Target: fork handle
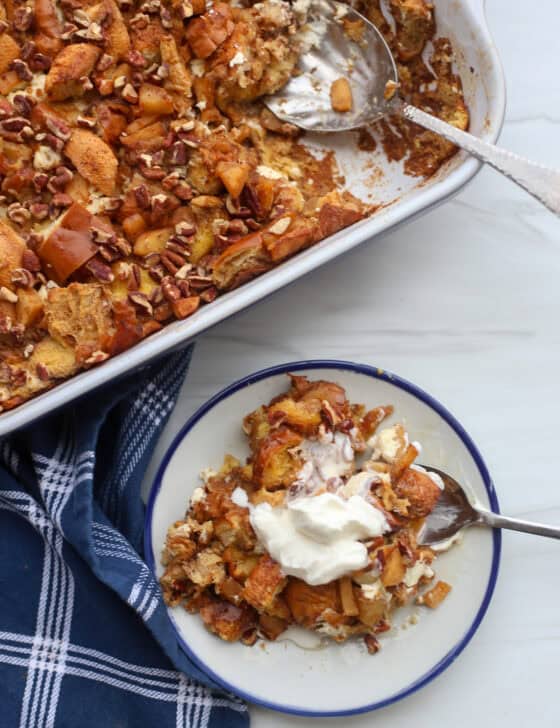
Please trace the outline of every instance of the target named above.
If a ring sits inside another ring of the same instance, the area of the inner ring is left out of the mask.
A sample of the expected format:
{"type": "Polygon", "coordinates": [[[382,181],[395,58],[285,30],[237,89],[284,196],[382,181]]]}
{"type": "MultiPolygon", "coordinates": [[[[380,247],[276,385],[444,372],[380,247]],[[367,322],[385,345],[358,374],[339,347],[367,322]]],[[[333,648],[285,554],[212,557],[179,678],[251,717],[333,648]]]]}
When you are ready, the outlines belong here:
{"type": "Polygon", "coordinates": [[[500,515],[484,509],[477,508],[476,511],[480,519],[477,523],[493,527],[494,528],[500,528],[512,530],[559,539],[560,539],[560,527],[555,527],[543,524],[516,519],[500,515]]]}
{"type": "Polygon", "coordinates": [[[560,215],[560,171],[530,161],[518,155],[491,144],[457,128],[409,104],[403,103],[396,106],[396,110],[400,112],[406,119],[442,136],[468,152],[483,162],[487,163],[515,182],[542,203],[555,214],[560,215]]]}

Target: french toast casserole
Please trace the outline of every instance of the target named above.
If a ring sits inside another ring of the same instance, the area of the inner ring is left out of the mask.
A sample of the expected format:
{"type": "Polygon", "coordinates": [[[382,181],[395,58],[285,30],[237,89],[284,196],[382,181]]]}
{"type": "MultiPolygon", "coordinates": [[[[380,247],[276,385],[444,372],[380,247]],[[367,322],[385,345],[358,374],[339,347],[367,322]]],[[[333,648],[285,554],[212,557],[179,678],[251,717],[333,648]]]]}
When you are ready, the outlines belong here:
{"type": "MultiPolygon", "coordinates": [[[[371,410],[348,401],[345,390],[335,383],[292,376],[289,390],[247,415],[242,422],[250,453],[245,464],[228,454],[219,472],[208,469],[200,475],[204,483],[193,491],[185,517],[169,527],[162,560],[165,570],[160,580],[166,604],[199,614],[208,629],[226,641],[254,644],[258,639],[275,640],[294,624],[340,642],[359,635],[371,654],[379,651],[378,635],[391,629],[393,616],[402,606],[413,603],[435,609],[452,589],[445,581],[435,579],[436,550],[418,544],[418,532],[438,501],[444,484],[439,477],[414,463],[422,446],[410,441],[402,424],[379,427],[393,412],[392,406],[379,406],[371,410]]],[[[418,618],[414,612],[406,619],[414,621],[418,618]]]]}
{"type": "MultiPolygon", "coordinates": [[[[297,70],[298,58],[305,44],[307,0],[264,0],[255,4],[177,0],[0,0],[0,411],[10,409],[84,369],[98,365],[175,320],[185,319],[220,295],[273,268],[286,259],[375,211],[346,190],[333,153],[311,154],[297,128],[278,120],[262,103],[262,97],[281,88],[297,70]]],[[[437,38],[434,10],[425,0],[359,0],[357,7],[381,29],[397,59],[402,93],[409,100],[462,128],[468,127],[468,115],[449,40],[437,38]]],[[[429,176],[456,150],[449,143],[402,120],[389,118],[354,139],[361,149],[379,145],[391,160],[402,161],[408,175],[429,176]]]]}

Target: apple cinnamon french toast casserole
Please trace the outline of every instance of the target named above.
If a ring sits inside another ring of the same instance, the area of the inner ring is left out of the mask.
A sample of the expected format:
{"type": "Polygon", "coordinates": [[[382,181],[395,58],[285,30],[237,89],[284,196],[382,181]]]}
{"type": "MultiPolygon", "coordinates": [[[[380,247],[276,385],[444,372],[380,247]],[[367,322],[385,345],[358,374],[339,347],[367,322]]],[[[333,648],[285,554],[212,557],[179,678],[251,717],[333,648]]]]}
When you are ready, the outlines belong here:
{"type": "Polygon", "coordinates": [[[415,464],[421,445],[410,441],[402,424],[379,427],[393,412],[392,406],[379,406],[369,411],[362,405],[349,403],[344,389],[331,381],[312,381],[292,374],[289,390],[247,415],[242,423],[251,454],[244,465],[229,454],[218,472],[207,469],[201,476],[204,483],[193,491],[185,518],[170,525],[162,558],[165,570],[160,581],[166,603],[199,614],[207,628],[224,640],[254,644],[258,639],[275,640],[294,624],[341,642],[360,635],[371,654],[380,649],[379,635],[391,629],[393,614],[408,603],[436,608],[450,592],[450,585],[434,576],[435,550],[417,544],[417,532],[438,501],[443,485],[440,477],[415,464]]]}
{"type": "MultiPolygon", "coordinates": [[[[175,320],[189,318],[202,306],[374,211],[346,190],[333,153],[311,155],[297,129],[276,119],[263,105],[262,97],[281,88],[297,69],[298,59],[309,40],[306,0],[266,0],[254,3],[177,0],[0,0],[0,410],[8,410],[86,368],[98,365],[175,320]]],[[[398,60],[403,95],[463,129],[469,124],[461,84],[452,67],[453,55],[449,40],[437,38],[433,6],[423,0],[390,0],[382,12],[377,0],[363,0],[359,9],[381,28],[398,60]]],[[[363,149],[379,145],[391,160],[402,160],[407,174],[430,176],[455,151],[452,145],[404,121],[390,118],[354,140],[363,149]]]]}

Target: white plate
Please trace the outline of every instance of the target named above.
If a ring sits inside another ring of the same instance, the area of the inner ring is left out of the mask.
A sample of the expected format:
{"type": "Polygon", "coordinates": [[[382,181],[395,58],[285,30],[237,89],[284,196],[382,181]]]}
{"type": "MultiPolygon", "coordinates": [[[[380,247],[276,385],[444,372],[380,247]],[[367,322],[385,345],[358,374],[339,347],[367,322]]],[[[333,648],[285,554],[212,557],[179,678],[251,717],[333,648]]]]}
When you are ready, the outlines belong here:
{"type": "MultiPolygon", "coordinates": [[[[318,650],[306,650],[288,641],[258,644],[252,647],[224,642],[206,630],[200,617],[177,607],[168,611],[181,645],[192,660],[218,684],[255,703],[286,712],[318,716],[349,714],[380,708],[410,694],[437,676],[454,660],[472,638],[487,609],[497,578],[500,550],[500,532],[474,528],[466,533],[462,543],[437,559],[436,574],[453,585],[452,592],[436,611],[409,608],[420,616],[416,625],[398,626],[382,636],[382,651],[370,657],[358,640],[342,645],[333,643],[318,650]]],[[[206,403],[182,428],[162,461],[149,498],[145,534],[146,559],[159,578],[162,574],[160,556],[169,524],[183,517],[191,492],[199,485],[198,474],[205,467],[219,468],[226,451],[243,458],[249,453],[241,429],[242,416],[287,388],[286,372],[300,372],[312,378],[332,379],[345,387],[350,400],[372,406],[391,403],[396,407],[393,419],[404,423],[413,440],[419,440],[423,446],[421,461],[440,467],[459,480],[479,503],[498,511],[497,499],[488,471],[475,445],[459,423],[432,397],[411,384],[382,370],[347,362],[313,361],[288,364],[265,370],[233,384],[206,403]]]]}

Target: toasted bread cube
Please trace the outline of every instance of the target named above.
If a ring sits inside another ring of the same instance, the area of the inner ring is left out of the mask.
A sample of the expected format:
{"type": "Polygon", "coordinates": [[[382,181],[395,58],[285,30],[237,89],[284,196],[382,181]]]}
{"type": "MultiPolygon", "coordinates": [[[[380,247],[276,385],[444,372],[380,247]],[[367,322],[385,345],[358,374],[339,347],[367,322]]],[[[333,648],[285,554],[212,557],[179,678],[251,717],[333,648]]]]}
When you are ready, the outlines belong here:
{"type": "Polygon", "coordinates": [[[262,406],[245,416],[243,423],[243,430],[248,437],[251,449],[254,453],[261,442],[269,433],[271,428],[266,407],[262,406]]]}
{"type": "Polygon", "coordinates": [[[355,598],[357,603],[360,622],[371,628],[375,627],[378,623],[386,618],[387,612],[387,604],[385,600],[380,598],[371,599],[366,597],[361,589],[355,589],[355,598]]]}
{"type": "Polygon", "coordinates": [[[260,630],[268,640],[275,641],[280,634],[286,630],[289,625],[288,621],[277,617],[265,614],[261,614],[259,617],[259,626],[260,630]]]}
{"type": "Polygon", "coordinates": [[[250,524],[249,514],[247,510],[237,507],[233,507],[226,512],[223,518],[215,520],[215,535],[224,546],[229,546],[234,544],[245,550],[252,549],[255,543],[254,533],[250,524]]]}
{"type": "Polygon", "coordinates": [[[66,186],[64,191],[76,202],[86,205],[89,201],[89,186],[84,178],[79,173],[75,173],[71,181],[66,186]]]}
{"type": "Polygon", "coordinates": [[[399,497],[407,499],[409,503],[407,516],[411,518],[421,518],[427,516],[434,508],[441,494],[441,490],[434,482],[427,473],[407,468],[397,483],[394,487],[394,491],[399,497]]]}
{"type": "Polygon", "coordinates": [[[78,368],[75,351],[72,347],[67,345],[63,342],[56,340],[50,336],[47,336],[36,344],[32,354],[29,360],[29,367],[31,371],[35,371],[38,364],[42,364],[46,368],[51,378],[65,378],[70,376],[76,372],[78,368]]]}
{"type": "Polygon", "coordinates": [[[243,592],[243,598],[259,611],[266,611],[272,604],[277,596],[282,590],[286,583],[286,578],[282,573],[280,566],[267,555],[263,555],[246,580],[243,592]]]}
{"type": "Polygon", "coordinates": [[[191,263],[196,263],[204,256],[210,252],[214,244],[214,236],[211,225],[206,222],[202,221],[198,225],[192,242],[190,246],[191,253],[190,258],[191,263]]]}
{"type": "Polygon", "coordinates": [[[272,262],[263,244],[262,234],[256,232],[243,237],[227,247],[215,262],[213,268],[213,281],[220,290],[230,290],[253,278],[271,268],[272,262]]]}
{"type": "Polygon", "coordinates": [[[275,263],[279,262],[312,244],[318,238],[318,230],[315,222],[307,219],[297,219],[290,225],[288,229],[282,230],[283,226],[283,220],[290,220],[289,216],[281,220],[273,222],[264,233],[264,239],[265,245],[272,259],[275,263]]]}
{"type": "Polygon", "coordinates": [[[127,27],[119,8],[118,4],[112,0],[104,0],[104,4],[109,10],[111,21],[106,30],[107,45],[104,51],[117,60],[124,59],[131,47],[131,43],[127,27]]]}
{"type": "Polygon", "coordinates": [[[244,603],[238,606],[226,601],[213,599],[208,601],[200,609],[200,614],[208,629],[218,635],[221,639],[231,642],[238,641],[245,633],[256,625],[257,619],[256,615],[253,609],[244,603]]]}
{"type": "Polygon", "coordinates": [[[18,292],[18,300],[16,306],[16,318],[17,322],[27,328],[33,325],[39,321],[43,314],[43,301],[35,289],[20,289],[18,292]]]}
{"type": "Polygon", "coordinates": [[[166,36],[161,39],[160,44],[161,60],[169,66],[169,76],[165,81],[164,86],[173,96],[175,102],[175,106],[178,112],[182,112],[191,107],[192,87],[192,81],[190,72],[187,69],[177,48],[175,40],[172,36],[166,36]]]}
{"type": "Polygon", "coordinates": [[[395,20],[397,30],[396,35],[398,56],[400,60],[407,61],[421,54],[427,42],[433,34],[434,24],[432,5],[423,0],[391,0],[390,5],[391,11],[395,20]]]}
{"type": "Polygon", "coordinates": [[[254,480],[267,490],[274,490],[287,487],[293,483],[302,464],[301,459],[291,451],[303,441],[301,435],[287,428],[283,427],[271,432],[262,442],[256,455],[254,463],[254,480]]]}
{"type": "Polygon", "coordinates": [[[443,581],[438,581],[430,590],[419,596],[416,600],[418,604],[424,605],[432,609],[437,608],[450,592],[452,588],[449,584],[443,581]]]}
{"type": "Polygon", "coordinates": [[[55,6],[54,0],[35,0],[34,4],[35,26],[36,32],[33,39],[38,51],[52,58],[59,52],[63,44],[61,39],[62,25],[55,6]]]}
{"type": "Polygon", "coordinates": [[[91,131],[84,129],[75,129],[63,152],[72,162],[80,174],[91,184],[106,195],[111,195],[115,189],[118,166],[118,162],[111,148],[99,137],[91,131]]]}
{"type": "Polygon", "coordinates": [[[84,359],[96,350],[102,350],[106,341],[114,331],[110,296],[103,285],[95,283],[82,284],[78,283],[73,283],[66,287],[50,289],[45,309],[47,325],[50,335],[62,344],[67,346],[78,347],[84,351],[84,359]]]}
{"type": "Polygon", "coordinates": [[[19,86],[23,86],[24,84],[19,77],[15,71],[7,71],[4,73],[0,74],[0,95],[7,96],[10,92],[14,90],[19,86]]]}
{"type": "Polygon", "coordinates": [[[20,54],[20,49],[17,43],[8,33],[0,34],[0,73],[5,73],[9,68],[11,64],[20,54]]]}
{"type": "Polygon", "coordinates": [[[233,604],[240,604],[242,600],[242,594],[243,588],[241,584],[233,578],[228,576],[224,580],[216,589],[217,594],[233,604]]]}
{"type": "Polygon", "coordinates": [[[45,91],[51,100],[60,101],[70,98],[83,96],[85,92],[84,86],[80,79],[90,76],[101,53],[101,49],[93,44],[83,43],[67,45],[58,54],[54,60],[45,81],[45,91]]]}
{"type": "Polygon", "coordinates": [[[235,544],[226,547],[222,555],[223,559],[227,566],[228,574],[239,581],[244,582],[256,566],[260,557],[255,554],[249,554],[240,548],[235,544]]]}
{"type": "Polygon", "coordinates": [[[322,421],[321,414],[321,403],[317,400],[297,402],[290,398],[286,398],[274,403],[268,409],[268,419],[271,423],[280,421],[288,425],[292,428],[304,434],[314,434],[322,421]]]}
{"type": "Polygon", "coordinates": [[[194,583],[199,586],[204,587],[214,584],[219,584],[225,579],[225,567],[221,557],[209,548],[201,551],[192,559],[183,565],[186,576],[194,583]]]}
{"type": "Polygon", "coordinates": [[[331,85],[330,92],[331,106],[334,111],[341,113],[343,113],[351,111],[353,106],[353,99],[351,87],[349,82],[346,78],[342,77],[335,80],[331,85]]]}
{"type": "Polygon", "coordinates": [[[355,205],[335,204],[330,202],[326,202],[320,206],[319,219],[319,225],[320,233],[322,238],[330,236],[362,219],[365,214],[355,205]]]}

